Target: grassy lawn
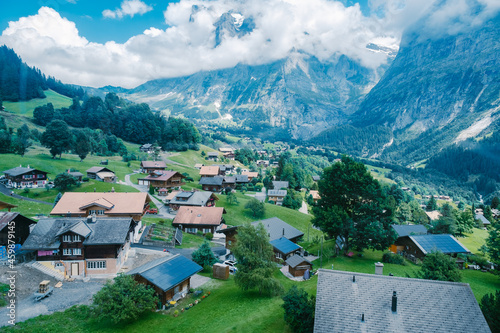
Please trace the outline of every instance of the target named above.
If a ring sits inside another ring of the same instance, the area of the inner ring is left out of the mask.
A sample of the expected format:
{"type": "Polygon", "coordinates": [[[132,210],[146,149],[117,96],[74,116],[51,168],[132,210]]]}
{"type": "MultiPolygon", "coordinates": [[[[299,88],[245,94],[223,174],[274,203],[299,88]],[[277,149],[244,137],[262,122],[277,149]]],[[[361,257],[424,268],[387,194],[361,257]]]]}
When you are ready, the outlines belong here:
{"type": "Polygon", "coordinates": [[[44,91],[46,98],[42,99],[38,98],[27,101],[17,102],[12,102],[4,101],[3,105],[6,111],[29,117],[33,117],[33,112],[36,107],[44,105],[49,103],[53,103],[54,109],[59,109],[64,107],[68,107],[72,105],[72,99],[68,97],[59,94],[51,90],[44,91]]]}
{"type": "Polygon", "coordinates": [[[466,237],[460,238],[458,238],[459,242],[463,244],[468,250],[475,254],[480,253],[479,248],[486,243],[486,239],[487,239],[489,235],[487,230],[480,229],[476,228],[474,228],[472,233],[468,234],[466,234],[466,237]]]}
{"type": "Polygon", "coordinates": [[[130,176],[131,183],[132,182],[134,184],[138,184],[138,179],[140,178],[144,178],[148,176],[148,174],[146,173],[135,173],[130,176]]]}
{"type": "Polygon", "coordinates": [[[18,199],[12,198],[14,197],[4,195],[0,193],[0,200],[6,202],[19,206],[10,210],[13,212],[18,212],[27,217],[32,218],[39,214],[43,214],[48,215],[53,208],[51,205],[47,205],[18,199]]]}
{"type": "MultiPolygon", "coordinates": [[[[184,232],[183,235],[182,245],[178,246],[177,244],[176,248],[198,248],[203,242],[206,239],[202,236],[191,234],[184,232]]],[[[142,220],[145,225],[149,225],[153,223],[160,224],[161,221],[165,221],[165,226],[172,227],[172,220],[168,219],[153,217],[146,216],[142,220]]],[[[220,246],[211,242],[210,246],[220,246]]]]}

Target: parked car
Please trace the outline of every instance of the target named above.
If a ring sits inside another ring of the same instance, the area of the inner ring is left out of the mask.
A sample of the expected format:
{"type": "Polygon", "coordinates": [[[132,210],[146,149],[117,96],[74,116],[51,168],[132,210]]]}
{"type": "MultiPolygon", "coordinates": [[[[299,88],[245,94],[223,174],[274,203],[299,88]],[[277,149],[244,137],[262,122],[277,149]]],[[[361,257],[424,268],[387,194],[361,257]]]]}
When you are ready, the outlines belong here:
{"type": "Polygon", "coordinates": [[[147,210],[146,213],[149,214],[158,214],[158,212],[157,208],[151,208],[147,210]]]}
{"type": "Polygon", "coordinates": [[[237,270],[236,266],[237,262],[233,260],[227,260],[222,263],[229,266],[229,270],[231,274],[234,274],[237,270]]]}

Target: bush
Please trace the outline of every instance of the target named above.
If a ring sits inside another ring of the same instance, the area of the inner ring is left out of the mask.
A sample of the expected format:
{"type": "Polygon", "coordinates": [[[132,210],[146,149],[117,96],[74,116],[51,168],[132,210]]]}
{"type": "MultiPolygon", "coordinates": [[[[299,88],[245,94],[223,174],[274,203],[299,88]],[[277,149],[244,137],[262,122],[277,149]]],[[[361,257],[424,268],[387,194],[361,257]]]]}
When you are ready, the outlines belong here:
{"type": "Polygon", "coordinates": [[[83,177],[82,180],[84,182],[88,182],[89,180],[89,178],[87,177],[83,177]]]}
{"type": "Polygon", "coordinates": [[[29,188],[24,188],[23,191],[23,193],[28,194],[29,194],[30,190],[29,188]]]}
{"type": "Polygon", "coordinates": [[[400,255],[391,252],[387,252],[383,254],[382,258],[382,262],[387,263],[395,264],[404,265],[406,264],[404,258],[400,255]]]}
{"type": "Polygon", "coordinates": [[[205,238],[210,241],[213,239],[213,234],[210,232],[209,232],[205,234],[205,238]]]}
{"type": "Polygon", "coordinates": [[[484,257],[477,255],[470,255],[466,258],[469,263],[473,263],[478,265],[483,269],[484,269],[490,266],[490,265],[487,259],[484,257]]]}

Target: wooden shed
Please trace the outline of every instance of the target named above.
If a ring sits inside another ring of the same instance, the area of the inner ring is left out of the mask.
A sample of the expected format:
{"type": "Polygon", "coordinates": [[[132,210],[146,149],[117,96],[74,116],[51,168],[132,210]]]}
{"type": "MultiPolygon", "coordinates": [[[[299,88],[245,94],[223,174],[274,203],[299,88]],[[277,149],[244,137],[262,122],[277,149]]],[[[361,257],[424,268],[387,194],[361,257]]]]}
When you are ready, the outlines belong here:
{"type": "Polygon", "coordinates": [[[292,276],[297,277],[299,277],[303,276],[306,270],[312,270],[312,263],[298,254],[286,259],[286,263],[289,267],[289,272],[292,276]]]}

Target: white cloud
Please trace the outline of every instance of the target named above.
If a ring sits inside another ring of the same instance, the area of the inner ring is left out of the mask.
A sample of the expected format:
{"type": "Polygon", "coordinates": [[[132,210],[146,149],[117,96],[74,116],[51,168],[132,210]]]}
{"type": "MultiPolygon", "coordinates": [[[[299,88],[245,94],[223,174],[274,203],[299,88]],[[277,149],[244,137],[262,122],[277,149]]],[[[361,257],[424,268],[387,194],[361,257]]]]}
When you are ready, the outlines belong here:
{"type": "MultiPolygon", "coordinates": [[[[170,26],[163,30],[153,26],[122,44],[110,41],[104,44],[92,43],[81,36],[73,23],[62,17],[53,9],[42,7],[37,14],[11,22],[0,38],[0,44],[4,43],[15,50],[27,63],[65,82],[93,86],[115,85],[126,87],[132,87],[152,79],[189,75],[199,71],[233,67],[239,63],[254,65],[268,63],[285,57],[296,50],[302,50],[325,61],[344,54],[365,66],[375,68],[386,62],[388,56],[382,52],[372,52],[365,47],[370,43],[393,47],[399,44],[403,29],[414,23],[425,13],[431,13],[429,21],[436,25],[448,22],[458,15],[464,23],[479,24],[479,15],[490,16],[500,9],[498,0],[481,0],[482,12],[466,21],[466,7],[458,6],[440,11],[433,8],[434,0],[372,0],[373,11],[378,14],[370,17],[363,16],[358,5],[346,7],[338,1],[324,0],[255,0],[251,1],[231,0],[182,0],[177,3],[171,3],[164,12],[165,22],[170,26]],[[215,47],[215,23],[221,15],[230,11],[246,18],[252,18],[255,24],[253,31],[239,38],[226,34],[221,44],[215,47]]],[[[458,0],[448,0],[451,4],[458,0]]]]}
{"type": "Polygon", "coordinates": [[[107,18],[122,18],[127,15],[132,17],[137,14],[142,15],[154,9],[145,3],[139,0],[125,0],[121,3],[121,7],[114,10],[114,11],[107,9],[102,12],[103,16],[107,18]]]}

